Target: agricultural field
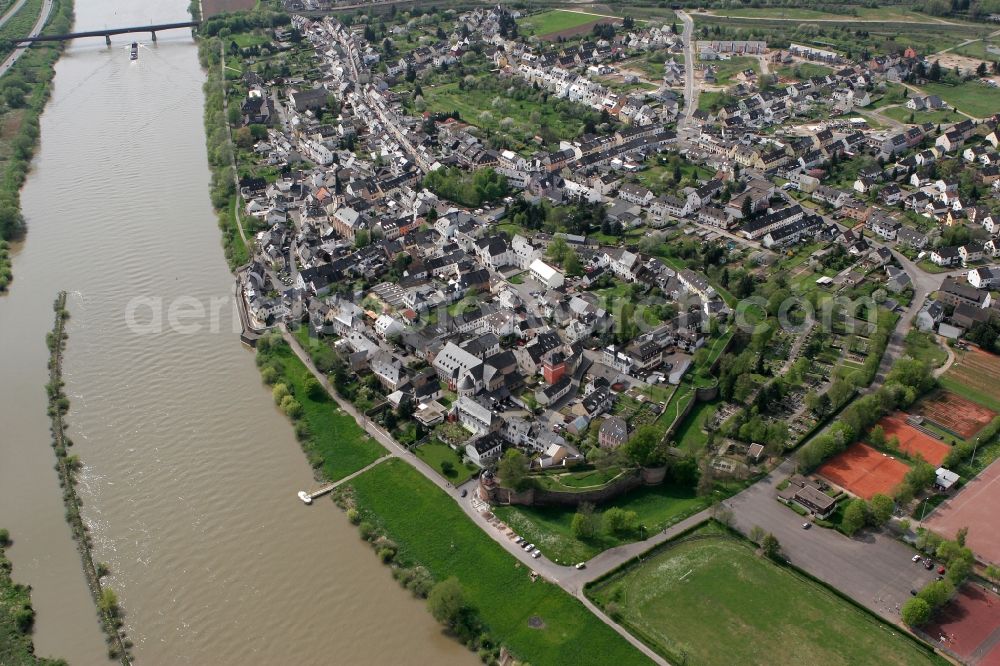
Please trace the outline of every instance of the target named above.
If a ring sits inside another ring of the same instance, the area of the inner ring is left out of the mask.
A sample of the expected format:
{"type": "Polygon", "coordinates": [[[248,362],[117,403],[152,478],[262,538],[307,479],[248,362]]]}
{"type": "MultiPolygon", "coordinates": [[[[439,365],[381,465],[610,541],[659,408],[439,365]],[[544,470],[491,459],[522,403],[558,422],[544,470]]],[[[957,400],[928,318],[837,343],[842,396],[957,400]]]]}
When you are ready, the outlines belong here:
{"type": "Polygon", "coordinates": [[[939,663],[926,648],[789,567],[783,567],[755,553],[752,545],[712,523],[588,589],[587,595],[670,662],[694,664],[790,664],[795,663],[910,666],[939,663]]]}
{"type": "Polygon", "coordinates": [[[972,348],[965,352],[955,351],[957,359],[949,370],[938,380],[943,387],[957,394],[987,407],[996,412],[1000,412],[1000,400],[996,396],[996,389],[1000,384],[1000,357],[976,348],[972,348]]]}
{"type": "Polygon", "coordinates": [[[598,508],[595,513],[614,507],[636,512],[640,523],[646,527],[645,532],[625,537],[615,536],[600,532],[591,539],[580,540],[572,532],[572,521],[577,509],[566,507],[535,507],[513,506],[495,507],[495,513],[520,535],[537,544],[546,556],[559,563],[574,563],[587,560],[607,549],[643,538],[669,527],[711,505],[710,499],[697,497],[692,489],[666,483],[658,486],[641,487],[598,508]]]}
{"type": "Polygon", "coordinates": [[[526,35],[535,35],[545,39],[554,39],[558,37],[569,37],[589,32],[594,24],[601,23],[620,23],[620,19],[602,17],[597,15],[574,11],[553,10],[531,15],[519,21],[519,31],[526,35]]]}
{"type": "Polygon", "coordinates": [[[646,658],[577,601],[555,586],[542,580],[532,581],[527,570],[471,521],[451,498],[401,460],[390,460],[351,480],[348,490],[364,519],[382,529],[399,547],[397,559],[406,564],[421,564],[438,582],[454,575],[460,581],[466,599],[475,609],[481,619],[518,657],[529,657],[533,664],[621,665],[646,664],[646,658]]]}
{"type": "Polygon", "coordinates": [[[980,118],[990,116],[1000,108],[1000,89],[992,88],[975,81],[968,81],[956,86],[929,82],[921,86],[925,93],[938,95],[947,103],[960,111],[980,118]]]}

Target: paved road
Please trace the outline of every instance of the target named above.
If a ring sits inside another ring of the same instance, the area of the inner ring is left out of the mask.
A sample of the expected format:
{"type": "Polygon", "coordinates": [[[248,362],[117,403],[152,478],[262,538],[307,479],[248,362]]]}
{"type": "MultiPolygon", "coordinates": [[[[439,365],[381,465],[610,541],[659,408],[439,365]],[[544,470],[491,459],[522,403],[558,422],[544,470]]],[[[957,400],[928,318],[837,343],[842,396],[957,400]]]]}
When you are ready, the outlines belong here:
{"type": "Polygon", "coordinates": [[[718,13],[714,13],[706,11],[697,11],[696,14],[707,17],[720,18],[728,18],[742,20],[767,21],[783,21],[799,23],[868,23],[883,24],[887,23],[894,24],[932,25],[965,25],[938,18],[928,21],[923,21],[899,19],[860,19],[850,16],[839,18],[818,19],[814,18],[805,19],[799,18],[787,18],[768,16],[728,16],[723,10],[718,13]]]}
{"type": "Polygon", "coordinates": [[[755,525],[777,536],[785,555],[792,564],[834,587],[884,618],[895,623],[901,622],[897,608],[910,598],[910,590],[920,589],[934,578],[934,573],[911,561],[914,551],[902,543],[883,534],[863,533],[851,539],[836,531],[817,527],[807,530],[802,529],[803,518],[776,500],[777,484],[794,471],[794,461],[787,460],[763,480],[724,502],[724,506],[733,512],[735,527],[747,535],[755,525]]]}
{"type": "Polygon", "coordinates": [[[694,22],[690,15],[683,11],[676,11],[677,15],[681,18],[683,24],[682,37],[684,46],[685,64],[685,88],[684,92],[685,102],[685,107],[682,120],[679,122],[679,126],[685,125],[691,121],[693,114],[697,109],[697,89],[695,85],[694,68],[695,59],[693,34],[694,22]]]}
{"type": "MultiPolygon", "coordinates": [[[[52,9],[52,0],[44,0],[41,12],[36,22],[27,36],[37,36],[44,27],[48,20],[52,9]]],[[[7,73],[7,72],[28,49],[31,45],[24,45],[17,48],[8,56],[0,66],[0,78],[7,73]]],[[[9,17],[6,15],[2,22],[6,22],[9,17]]]]}
{"type": "Polygon", "coordinates": [[[9,8],[7,12],[0,16],[0,28],[4,25],[23,7],[27,0],[18,0],[14,5],[9,8]]]}

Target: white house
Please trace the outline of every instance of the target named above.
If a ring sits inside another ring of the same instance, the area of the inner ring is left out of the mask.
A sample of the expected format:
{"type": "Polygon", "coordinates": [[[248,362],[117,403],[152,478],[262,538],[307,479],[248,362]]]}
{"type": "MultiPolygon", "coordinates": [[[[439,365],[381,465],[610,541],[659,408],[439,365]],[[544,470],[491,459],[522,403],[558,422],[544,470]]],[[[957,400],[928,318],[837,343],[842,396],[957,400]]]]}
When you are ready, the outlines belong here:
{"type": "Polygon", "coordinates": [[[562,287],[564,283],[564,276],[560,271],[544,262],[540,259],[535,259],[530,265],[529,269],[533,277],[550,288],[556,289],[562,287]]]}

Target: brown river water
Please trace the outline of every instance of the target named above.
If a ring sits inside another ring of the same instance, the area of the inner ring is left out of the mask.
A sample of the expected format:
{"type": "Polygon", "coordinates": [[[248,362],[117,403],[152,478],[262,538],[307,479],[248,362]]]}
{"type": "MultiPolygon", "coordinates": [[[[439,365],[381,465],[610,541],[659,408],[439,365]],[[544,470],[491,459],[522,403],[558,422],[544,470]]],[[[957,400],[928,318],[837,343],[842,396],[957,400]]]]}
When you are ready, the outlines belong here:
{"type": "MultiPolygon", "coordinates": [[[[45,411],[46,333],[52,326],[52,302],[60,288],[68,291],[71,316],[64,379],[72,403],[69,433],[84,464],[79,488],[98,560],[109,562],[138,664],[424,663],[473,664],[475,656],[444,636],[423,605],[398,586],[332,501],[304,507],[294,494],[315,484],[287,420],[276,409],[233,325],[232,289],[208,197],[200,70],[194,42],[186,30],[158,34],[158,44],[140,34],[139,60],[130,63],[127,36],[73,42],[57,65],[53,94],[41,121],[41,143],[22,195],[29,233],[14,253],[15,282],[0,302],[0,523],[16,541],[9,551],[18,581],[31,584],[37,615],[35,642],[39,655],[65,658],[72,664],[107,664],[104,642],[63,512],[45,411]],[[204,317],[189,315],[201,305],[204,317]]],[[[76,30],[187,20],[186,0],[117,2],[76,0],[76,30]]]]}

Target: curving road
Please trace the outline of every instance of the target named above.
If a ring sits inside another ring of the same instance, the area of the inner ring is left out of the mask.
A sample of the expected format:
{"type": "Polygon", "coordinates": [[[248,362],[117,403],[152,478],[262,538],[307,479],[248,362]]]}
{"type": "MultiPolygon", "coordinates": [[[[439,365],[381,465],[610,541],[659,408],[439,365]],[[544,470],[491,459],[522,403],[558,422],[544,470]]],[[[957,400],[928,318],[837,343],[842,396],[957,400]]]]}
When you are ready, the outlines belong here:
{"type": "Polygon", "coordinates": [[[0,28],[4,25],[23,7],[27,0],[18,0],[13,6],[9,8],[7,12],[0,16],[0,28]]]}
{"type": "MultiPolygon", "coordinates": [[[[52,0],[44,0],[41,12],[37,20],[28,36],[34,37],[39,35],[47,22],[51,13],[53,2],[52,0]]],[[[30,43],[16,48],[4,61],[0,66],[0,77],[4,76],[30,46],[30,43]]],[[[11,12],[7,12],[2,19],[1,25],[11,18],[11,12]]],[[[16,7],[23,5],[26,0],[22,0],[16,7]]]]}

